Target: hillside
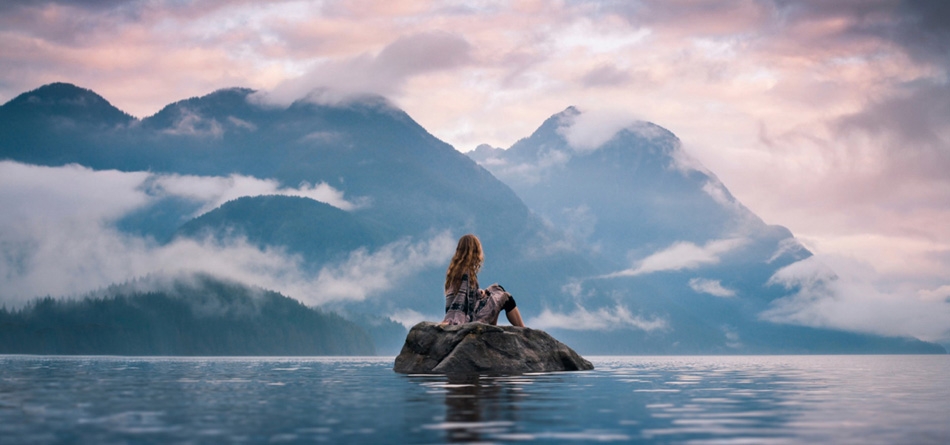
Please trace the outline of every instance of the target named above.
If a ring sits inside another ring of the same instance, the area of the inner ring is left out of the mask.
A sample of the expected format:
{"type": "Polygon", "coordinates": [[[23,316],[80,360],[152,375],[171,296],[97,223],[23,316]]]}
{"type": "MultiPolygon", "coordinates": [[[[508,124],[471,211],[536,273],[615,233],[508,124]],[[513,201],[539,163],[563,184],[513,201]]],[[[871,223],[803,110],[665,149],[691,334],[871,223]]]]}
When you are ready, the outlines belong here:
{"type": "Polygon", "coordinates": [[[297,301],[277,293],[226,282],[207,276],[198,276],[171,280],[142,280],[112,287],[77,300],[40,299],[19,310],[0,309],[0,354],[131,355],[221,356],[354,355],[374,355],[375,349],[370,334],[357,325],[334,314],[307,307],[297,301]]]}

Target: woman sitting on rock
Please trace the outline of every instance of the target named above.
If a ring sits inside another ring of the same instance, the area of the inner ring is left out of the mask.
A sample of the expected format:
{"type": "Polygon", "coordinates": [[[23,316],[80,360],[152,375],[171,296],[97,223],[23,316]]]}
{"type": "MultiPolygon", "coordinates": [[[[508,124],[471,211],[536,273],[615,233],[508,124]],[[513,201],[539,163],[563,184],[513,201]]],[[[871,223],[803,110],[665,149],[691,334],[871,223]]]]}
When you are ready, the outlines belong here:
{"type": "Polygon", "coordinates": [[[471,322],[476,322],[495,325],[502,308],[506,313],[506,317],[512,326],[524,327],[520,313],[512,296],[496,283],[485,289],[478,288],[477,274],[485,260],[480,241],[473,233],[460,237],[456,251],[447,270],[445,285],[445,308],[446,314],[442,324],[454,325],[471,322]]]}

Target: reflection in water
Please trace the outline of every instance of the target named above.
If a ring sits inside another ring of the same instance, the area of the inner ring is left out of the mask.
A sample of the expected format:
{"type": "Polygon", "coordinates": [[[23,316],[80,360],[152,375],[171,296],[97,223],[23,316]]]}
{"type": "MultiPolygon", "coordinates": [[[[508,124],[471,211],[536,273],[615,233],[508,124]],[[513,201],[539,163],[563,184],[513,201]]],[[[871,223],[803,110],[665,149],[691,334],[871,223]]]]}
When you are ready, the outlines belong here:
{"type": "MultiPolygon", "coordinates": [[[[915,436],[914,443],[946,443],[949,427],[934,417],[934,402],[950,409],[950,402],[927,393],[907,393],[916,383],[888,369],[900,361],[892,357],[823,357],[642,357],[602,358],[596,361],[597,369],[591,372],[542,374],[504,377],[456,378],[425,377],[418,383],[445,398],[445,417],[425,428],[444,432],[443,440],[453,442],[504,441],[627,441],[672,443],[797,443],[859,441],[865,443],[891,443],[915,436]],[[881,403],[880,390],[888,397],[910,396],[931,400],[911,410],[914,414],[900,413],[901,424],[889,420],[891,404],[881,403]],[[912,425],[937,433],[920,434],[912,425]]],[[[937,357],[928,371],[932,377],[921,382],[920,388],[933,388],[936,370],[950,370],[947,357],[937,357]]],[[[947,388],[939,389],[948,396],[947,388]]]]}
{"type": "Polygon", "coordinates": [[[491,436],[510,430],[518,421],[514,407],[518,407],[521,389],[516,378],[483,376],[475,374],[436,377],[436,381],[428,381],[421,383],[434,392],[444,393],[445,414],[443,422],[427,425],[428,429],[444,431],[446,441],[454,443],[480,442],[491,436]]]}
{"type": "Polygon", "coordinates": [[[392,372],[392,358],[157,358],[0,356],[0,443],[232,443],[364,443],[521,442],[558,443],[601,442],[676,443],[916,443],[950,444],[950,388],[945,381],[950,372],[950,356],[640,357],[594,357],[595,371],[504,376],[405,376],[392,372]]]}
{"type": "Polygon", "coordinates": [[[779,442],[795,434],[785,428],[799,413],[802,407],[791,402],[789,388],[808,384],[773,367],[748,366],[730,361],[726,363],[704,360],[691,363],[689,359],[677,362],[646,362],[639,368],[620,367],[612,372],[614,377],[632,387],[647,414],[642,416],[640,434],[641,438],[663,441],[683,441],[696,442],[734,440],[740,439],[756,443],[779,442]]]}
{"type": "Polygon", "coordinates": [[[483,440],[479,430],[501,426],[491,422],[498,420],[493,418],[491,410],[483,415],[481,405],[482,401],[488,402],[499,399],[500,388],[494,385],[482,386],[478,375],[448,377],[447,383],[442,386],[447,390],[445,395],[446,415],[445,420],[447,439],[451,442],[475,442],[483,440]]]}
{"type": "Polygon", "coordinates": [[[500,377],[482,376],[424,377],[419,383],[431,392],[443,394],[446,409],[444,420],[425,427],[444,432],[446,441],[452,442],[556,440],[625,441],[637,439],[664,442],[693,441],[729,437],[750,440],[773,440],[791,436],[782,426],[788,425],[802,407],[786,398],[789,394],[783,387],[800,385],[792,375],[740,368],[663,363],[659,366],[648,362],[633,367],[626,361],[618,366],[608,365],[597,371],[586,373],[558,373],[500,377]]]}

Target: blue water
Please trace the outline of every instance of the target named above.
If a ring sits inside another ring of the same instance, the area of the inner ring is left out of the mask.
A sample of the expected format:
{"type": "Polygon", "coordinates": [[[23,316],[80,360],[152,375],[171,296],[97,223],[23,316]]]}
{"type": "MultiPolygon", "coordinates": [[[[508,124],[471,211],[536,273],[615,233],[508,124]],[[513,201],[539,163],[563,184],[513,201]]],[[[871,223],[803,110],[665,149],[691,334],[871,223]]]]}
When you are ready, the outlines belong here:
{"type": "Polygon", "coordinates": [[[442,376],[404,376],[391,371],[393,358],[151,358],[0,356],[0,443],[438,443],[455,442],[534,443],[631,442],[648,443],[931,443],[950,444],[950,356],[589,357],[596,367],[595,371],[449,380],[442,376]]]}

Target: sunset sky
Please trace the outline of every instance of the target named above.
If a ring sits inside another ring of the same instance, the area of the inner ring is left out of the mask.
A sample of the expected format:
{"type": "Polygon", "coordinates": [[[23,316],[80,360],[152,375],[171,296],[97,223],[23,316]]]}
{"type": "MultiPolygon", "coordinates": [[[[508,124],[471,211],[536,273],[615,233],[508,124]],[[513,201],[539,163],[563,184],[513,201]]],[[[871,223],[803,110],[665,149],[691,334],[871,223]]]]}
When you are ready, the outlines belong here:
{"type": "MultiPolygon", "coordinates": [[[[865,298],[882,308],[946,301],[950,296],[950,4],[944,1],[411,1],[74,0],[70,1],[6,0],[0,4],[0,103],[47,83],[61,81],[92,89],[121,109],[141,119],[175,101],[238,85],[259,90],[275,102],[290,102],[320,87],[330,96],[370,92],[384,95],[437,137],[466,152],[483,143],[505,148],[529,134],[546,118],[572,105],[598,116],[606,132],[634,119],[649,120],[678,135],[685,149],[716,175],[740,201],[770,224],[783,224],[865,298]]],[[[936,324],[950,329],[947,319],[936,324]]]]}

